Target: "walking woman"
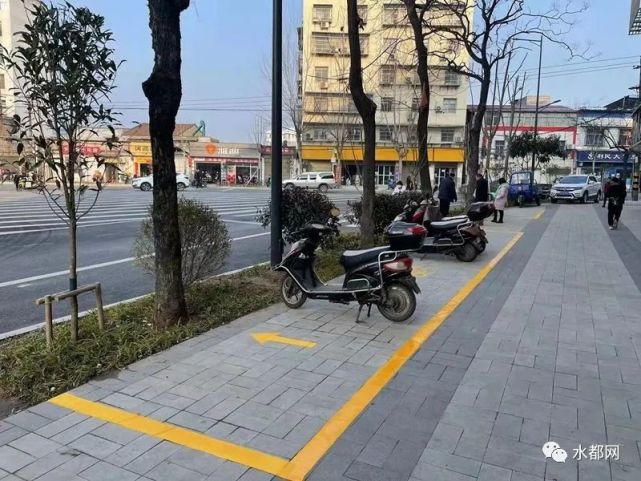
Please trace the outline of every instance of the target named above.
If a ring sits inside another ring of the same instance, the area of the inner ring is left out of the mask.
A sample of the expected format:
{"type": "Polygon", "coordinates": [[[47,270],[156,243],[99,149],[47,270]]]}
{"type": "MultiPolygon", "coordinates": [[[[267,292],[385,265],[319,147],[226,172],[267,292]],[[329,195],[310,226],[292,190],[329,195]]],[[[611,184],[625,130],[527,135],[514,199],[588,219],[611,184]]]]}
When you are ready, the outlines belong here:
{"type": "Polygon", "coordinates": [[[627,194],[627,190],[625,185],[619,177],[614,177],[610,186],[607,191],[606,196],[608,203],[608,221],[609,229],[612,230],[617,228],[627,194]]]}
{"type": "Polygon", "coordinates": [[[504,217],[504,210],[507,202],[508,194],[508,186],[506,182],[505,178],[501,177],[498,182],[499,184],[494,196],[494,204],[495,208],[494,217],[492,222],[497,223],[503,223],[504,217]]]}

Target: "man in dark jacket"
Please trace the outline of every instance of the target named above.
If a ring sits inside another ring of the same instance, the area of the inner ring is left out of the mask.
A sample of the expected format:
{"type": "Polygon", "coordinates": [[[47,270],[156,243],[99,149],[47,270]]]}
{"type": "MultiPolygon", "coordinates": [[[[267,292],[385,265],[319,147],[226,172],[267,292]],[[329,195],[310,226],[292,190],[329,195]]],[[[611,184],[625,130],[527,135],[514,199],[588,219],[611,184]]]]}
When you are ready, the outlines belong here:
{"type": "Polygon", "coordinates": [[[487,179],[485,179],[482,173],[478,173],[476,177],[476,181],[475,202],[487,202],[489,194],[489,187],[487,179]]]}
{"type": "Polygon", "coordinates": [[[606,196],[608,200],[608,224],[610,230],[617,229],[622,210],[627,194],[627,190],[624,182],[621,181],[618,177],[614,177],[610,186],[607,191],[606,196]]]}
{"type": "Polygon", "coordinates": [[[457,200],[456,186],[454,180],[455,173],[453,173],[449,176],[445,176],[441,182],[439,186],[439,202],[441,215],[444,217],[448,217],[451,202],[456,202],[457,200]]]}

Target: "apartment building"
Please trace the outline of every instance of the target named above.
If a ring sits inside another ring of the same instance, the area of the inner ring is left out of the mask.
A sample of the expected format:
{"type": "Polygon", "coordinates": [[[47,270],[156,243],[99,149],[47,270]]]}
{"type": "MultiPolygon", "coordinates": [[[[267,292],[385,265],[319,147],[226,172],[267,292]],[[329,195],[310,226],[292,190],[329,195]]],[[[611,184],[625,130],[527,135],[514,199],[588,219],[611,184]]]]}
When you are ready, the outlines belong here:
{"type": "MultiPolygon", "coordinates": [[[[303,25],[299,37],[300,63],[299,68],[304,130],[301,160],[305,170],[333,170],[338,178],[358,181],[363,157],[363,133],[362,124],[348,88],[350,63],[346,4],[345,0],[304,0],[303,25]]],[[[404,179],[409,175],[418,177],[416,123],[420,101],[420,84],[416,71],[417,63],[412,32],[404,6],[401,2],[359,1],[359,15],[362,20],[361,49],[365,90],[378,106],[377,118],[376,183],[382,186],[394,179],[404,179]]],[[[462,179],[464,154],[463,142],[468,94],[468,81],[445,67],[447,63],[431,58],[431,93],[428,143],[432,177],[438,182],[438,178],[455,171],[459,183],[462,179]]]]}

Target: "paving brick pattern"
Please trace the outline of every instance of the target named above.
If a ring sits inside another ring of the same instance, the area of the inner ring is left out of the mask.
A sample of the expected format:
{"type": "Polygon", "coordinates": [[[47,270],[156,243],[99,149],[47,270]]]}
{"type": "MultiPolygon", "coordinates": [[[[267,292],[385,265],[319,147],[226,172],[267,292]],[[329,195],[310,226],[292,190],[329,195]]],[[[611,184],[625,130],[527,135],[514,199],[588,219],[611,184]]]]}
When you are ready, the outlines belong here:
{"type": "MultiPolygon", "coordinates": [[[[93,381],[72,391],[76,395],[287,458],[293,457],[323,425],[423,322],[434,314],[466,282],[478,272],[484,262],[462,264],[452,258],[438,257],[416,262],[428,275],[418,281],[427,294],[422,297],[412,322],[394,325],[375,312],[365,323],[355,324],[355,307],[337,306],[322,302],[311,302],[295,312],[276,305],[217,329],[132,365],[112,376],[93,381]],[[315,341],[317,346],[309,350],[275,344],[259,345],[251,338],[250,332],[277,331],[285,336],[315,341]]],[[[175,480],[208,479],[225,481],[270,479],[269,475],[137,433],[45,403],[8,418],[0,424],[0,478],[10,476],[26,480],[84,479],[88,481],[130,479],[175,480]]],[[[464,373],[464,363],[449,358],[441,371],[431,374],[450,383],[458,382],[464,373]]],[[[402,463],[408,449],[417,450],[416,440],[408,439],[401,445],[392,444],[383,436],[379,441],[402,463]]],[[[512,236],[513,232],[497,232],[484,258],[490,260],[512,236]]],[[[376,456],[375,449],[370,447],[369,456],[376,456]]],[[[405,382],[399,377],[394,383],[405,382]]]]}
{"type": "Polygon", "coordinates": [[[600,211],[580,206],[561,206],[556,214],[470,365],[413,472],[413,480],[489,480],[570,481],[629,481],[641,479],[640,441],[641,437],[641,366],[639,360],[641,349],[641,295],[610,239],[622,233],[605,231],[599,218],[600,211]],[[596,444],[619,444],[621,448],[619,461],[572,460],[573,452],[581,444],[584,448],[596,444]],[[564,464],[545,459],[540,447],[550,439],[568,451],[569,457],[564,464]]]}

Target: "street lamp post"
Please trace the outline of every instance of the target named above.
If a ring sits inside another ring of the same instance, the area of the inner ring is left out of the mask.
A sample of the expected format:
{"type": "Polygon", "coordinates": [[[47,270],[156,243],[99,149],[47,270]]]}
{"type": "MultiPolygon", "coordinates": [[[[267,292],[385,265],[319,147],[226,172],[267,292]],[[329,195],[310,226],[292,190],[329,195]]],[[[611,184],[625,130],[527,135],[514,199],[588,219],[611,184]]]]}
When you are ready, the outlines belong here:
{"type": "Polygon", "coordinates": [[[272,58],[272,161],[271,184],[271,233],[270,258],[272,267],[281,263],[283,246],[282,235],[282,0],[273,0],[273,35],[272,58]]]}
{"type": "Polygon", "coordinates": [[[537,153],[536,144],[537,137],[539,108],[540,95],[541,73],[542,66],[543,40],[543,36],[537,41],[533,40],[531,41],[539,43],[540,52],[539,53],[538,78],[537,82],[536,105],[534,125],[534,133],[533,137],[534,139],[532,157],[532,174],[530,178],[530,187],[533,187],[536,164],[536,157],[537,153]]]}

